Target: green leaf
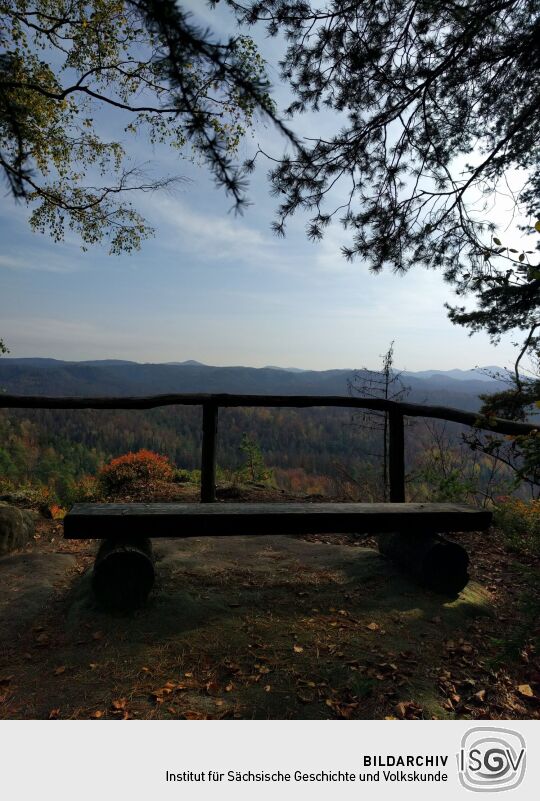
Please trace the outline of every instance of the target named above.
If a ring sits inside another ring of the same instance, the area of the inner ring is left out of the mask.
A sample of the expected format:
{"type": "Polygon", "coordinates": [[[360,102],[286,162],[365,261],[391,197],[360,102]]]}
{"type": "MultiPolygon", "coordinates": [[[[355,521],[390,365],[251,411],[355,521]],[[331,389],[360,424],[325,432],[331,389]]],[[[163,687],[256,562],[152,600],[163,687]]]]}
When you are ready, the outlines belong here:
{"type": "Polygon", "coordinates": [[[536,231],[540,232],[540,219],[536,221],[535,226],[536,231]]]}
{"type": "Polygon", "coordinates": [[[524,253],[521,253],[519,256],[519,261],[522,262],[523,262],[523,261],[525,257],[524,253]]]}
{"type": "Polygon", "coordinates": [[[501,242],[496,236],[495,238],[494,236],[493,241],[497,246],[501,246],[502,243],[501,242]]]}

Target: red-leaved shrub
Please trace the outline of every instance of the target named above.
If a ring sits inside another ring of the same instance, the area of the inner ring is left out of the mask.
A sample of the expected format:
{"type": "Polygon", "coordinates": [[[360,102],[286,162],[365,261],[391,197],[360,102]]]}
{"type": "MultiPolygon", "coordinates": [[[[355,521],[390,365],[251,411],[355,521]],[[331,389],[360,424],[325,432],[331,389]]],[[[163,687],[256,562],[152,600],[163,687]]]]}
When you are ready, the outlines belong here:
{"type": "Polygon", "coordinates": [[[99,476],[100,481],[105,491],[111,493],[144,483],[149,483],[172,480],[174,473],[174,469],[166,456],[160,455],[148,450],[142,449],[135,453],[131,452],[113,459],[101,469],[99,476]]]}

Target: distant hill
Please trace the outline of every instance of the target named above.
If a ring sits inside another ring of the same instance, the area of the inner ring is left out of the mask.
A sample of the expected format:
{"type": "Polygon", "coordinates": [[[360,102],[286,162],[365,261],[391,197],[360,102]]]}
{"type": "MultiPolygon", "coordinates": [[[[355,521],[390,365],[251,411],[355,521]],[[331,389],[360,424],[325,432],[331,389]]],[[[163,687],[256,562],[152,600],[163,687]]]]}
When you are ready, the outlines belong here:
{"type": "Polygon", "coordinates": [[[306,370],[302,368],[290,367],[286,367],[286,368],[273,365],[267,365],[265,369],[284,370],[289,372],[293,372],[297,373],[306,372],[306,370]]]}
{"type": "Polygon", "coordinates": [[[207,366],[202,363],[198,361],[194,360],[185,360],[187,361],[180,362],[172,361],[174,362],[169,362],[163,363],[167,365],[180,366],[184,366],[188,365],[193,366],[207,366]]]}
{"type": "MultiPolygon", "coordinates": [[[[63,395],[82,396],[116,395],[121,396],[172,393],[220,392],[227,393],[264,394],[348,395],[348,383],[355,375],[362,376],[362,371],[344,370],[331,370],[319,371],[292,369],[237,367],[213,367],[192,361],[176,364],[144,364],[120,360],[101,360],[81,362],[71,362],[52,359],[7,358],[0,360],[0,386],[7,392],[18,394],[59,396],[63,395]]],[[[475,411],[480,406],[479,395],[488,391],[496,391],[505,385],[470,371],[433,371],[404,374],[404,380],[411,390],[409,397],[411,401],[451,406],[475,411]]]]}
{"type": "Polygon", "coordinates": [[[467,381],[474,380],[488,382],[493,381],[493,375],[500,376],[506,375],[507,371],[494,365],[480,368],[473,368],[469,370],[454,369],[446,371],[436,370],[430,370],[414,372],[404,372],[403,375],[419,378],[438,378],[445,379],[449,378],[461,381],[467,381]]]}
{"type": "Polygon", "coordinates": [[[31,357],[25,358],[10,358],[8,357],[4,360],[10,364],[24,367],[47,368],[56,366],[69,365],[104,366],[113,366],[134,364],[138,364],[132,361],[111,359],[103,360],[73,361],[67,361],[50,358],[31,357]]]}

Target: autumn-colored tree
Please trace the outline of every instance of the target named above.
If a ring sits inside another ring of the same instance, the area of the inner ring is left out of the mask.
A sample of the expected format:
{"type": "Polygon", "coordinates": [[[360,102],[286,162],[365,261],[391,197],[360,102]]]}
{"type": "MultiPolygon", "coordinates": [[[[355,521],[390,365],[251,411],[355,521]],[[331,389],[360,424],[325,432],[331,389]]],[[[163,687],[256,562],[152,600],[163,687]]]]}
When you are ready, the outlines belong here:
{"type": "Polygon", "coordinates": [[[100,482],[106,492],[113,493],[117,492],[139,483],[147,483],[159,481],[171,481],[174,474],[174,469],[168,458],[145,449],[141,449],[137,452],[123,455],[112,460],[101,469],[99,476],[100,482]]]}

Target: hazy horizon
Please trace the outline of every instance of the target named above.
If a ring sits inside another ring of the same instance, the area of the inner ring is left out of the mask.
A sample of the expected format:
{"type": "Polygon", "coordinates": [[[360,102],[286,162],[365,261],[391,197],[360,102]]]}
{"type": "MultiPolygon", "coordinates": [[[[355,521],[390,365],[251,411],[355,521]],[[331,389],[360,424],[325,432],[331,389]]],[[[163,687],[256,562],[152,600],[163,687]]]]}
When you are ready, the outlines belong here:
{"type": "MultiPolygon", "coordinates": [[[[373,364],[350,365],[338,367],[311,368],[300,365],[256,364],[248,364],[232,362],[221,364],[204,362],[199,359],[189,357],[172,360],[150,360],[126,359],[119,357],[91,358],[85,357],[66,359],[55,356],[39,356],[35,355],[21,356],[7,354],[2,357],[3,361],[40,360],[46,361],[50,360],[62,363],[80,363],[115,362],[142,365],[184,366],[195,365],[205,367],[228,368],[271,369],[289,371],[308,372],[313,371],[320,372],[337,370],[341,371],[376,370],[380,369],[380,364],[373,364]]],[[[442,369],[434,365],[418,370],[412,370],[405,366],[395,366],[396,372],[415,373],[421,373],[440,372],[446,374],[455,372],[464,374],[471,373],[471,378],[482,377],[482,370],[505,370],[503,365],[475,365],[471,367],[457,367],[442,369]]]]}

